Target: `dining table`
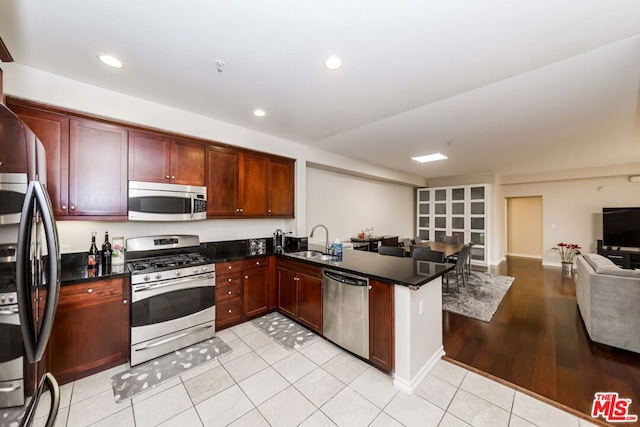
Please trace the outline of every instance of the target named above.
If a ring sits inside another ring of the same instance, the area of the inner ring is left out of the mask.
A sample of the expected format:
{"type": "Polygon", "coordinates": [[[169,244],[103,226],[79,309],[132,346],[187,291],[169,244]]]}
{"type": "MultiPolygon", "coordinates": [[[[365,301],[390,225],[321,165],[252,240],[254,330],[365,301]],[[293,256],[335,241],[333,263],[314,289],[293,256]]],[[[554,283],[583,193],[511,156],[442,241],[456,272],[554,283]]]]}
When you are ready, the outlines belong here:
{"type": "Polygon", "coordinates": [[[457,254],[464,248],[464,244],[458,243],[449,243],[434,241],[424,241],[424,242],[413,244],[409,247],[405,247],[405,251],[409,253],[411,252],[411,247],[424,247],[429,248],[434,251],[444,252],[445,258],[448,258],[457,254]]]}

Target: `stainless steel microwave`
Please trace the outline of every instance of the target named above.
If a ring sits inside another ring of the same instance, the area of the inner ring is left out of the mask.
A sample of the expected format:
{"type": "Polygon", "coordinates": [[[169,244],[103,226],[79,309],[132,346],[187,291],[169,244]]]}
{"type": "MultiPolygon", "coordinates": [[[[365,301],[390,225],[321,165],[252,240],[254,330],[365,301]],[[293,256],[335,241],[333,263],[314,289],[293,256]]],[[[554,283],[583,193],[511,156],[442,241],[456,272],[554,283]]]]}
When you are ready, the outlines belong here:
{"type": "Polygon", "coordinates": [[[9,224],[19,224],[24,201],[28,185],[27,173],[0,173],[0,225],[9,224]]]}
{"type": "Polygon", "coordinates": [[[206,219],[206,186],[195,186],[137,181],[129,181],[128,208],[128,219],[142,221],[179,221],[202,220],[206,219]]]}

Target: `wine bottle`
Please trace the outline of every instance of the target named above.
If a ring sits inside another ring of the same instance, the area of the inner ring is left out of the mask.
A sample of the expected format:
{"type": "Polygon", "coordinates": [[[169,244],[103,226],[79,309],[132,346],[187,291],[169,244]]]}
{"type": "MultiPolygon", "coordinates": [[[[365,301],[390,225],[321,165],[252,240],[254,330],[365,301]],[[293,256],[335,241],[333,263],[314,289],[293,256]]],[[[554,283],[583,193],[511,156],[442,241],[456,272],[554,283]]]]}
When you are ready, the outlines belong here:
{"type": "Polygon", "coordinates": [[[88,260],[87,264],[89,269],[93,269],[98,267],[98,258],[99,260],[98,250],[95,242],[95,238],[96,232],[92,232],[91,245],[91,246],[88,253],[88,260]]]}
{"type": "Polygon", "coordinates": [[[109,231],[105,232],[105,240],[102,246],[102,262],[103,268],[106,268],[111,266],[112,253],[111,245],[109,241],[108,232],[109,231]]]}

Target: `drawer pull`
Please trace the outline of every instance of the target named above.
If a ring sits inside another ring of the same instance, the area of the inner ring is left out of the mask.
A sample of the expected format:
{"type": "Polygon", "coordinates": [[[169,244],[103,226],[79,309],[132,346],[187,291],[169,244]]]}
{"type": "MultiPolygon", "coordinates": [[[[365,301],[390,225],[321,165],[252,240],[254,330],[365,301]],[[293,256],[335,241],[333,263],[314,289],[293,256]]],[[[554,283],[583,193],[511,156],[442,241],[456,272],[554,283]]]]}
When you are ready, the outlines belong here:
{"type": "Polygon", "coordinates": [[[123,303],[125,306],[128,302],[128,301],[126,298],[124,301],[123,299],[123,303]]]}
{"type": "Polygon", "coordinates": [[[91,288],[90,288],[86,291],[90,294],[93,293],[93,289],[91,288]]]}
{"type": "Polygon", "coordinates": [[[232,266],[228,266],[228,269],[231,270],[232,268],[232,266]]]}
{"type": "Polygon", "coordinates": [[[231,308],[230,310],[229,308],[228,313],[231,314],[232,312],[231,308]]]}
{"type": "Polygon", "coordinates": [[[230,289],[228,292],[228,295],[232,295],[232,291],[230,289]]]}
{"type": "Polygon", "coordinates": [[[260,265],[260,262],[258,261],[257,260],[256,265],[260,265]]]}
{"type": "Polygon", "coordinates": [[[228,282],[231,283],[232,281],[231,277],[230,279],[229,277],[228,282]]]}
{"type": "Polygon", "coordinates": [[[245,275],[244,278],[247,279],[250,277],[245,275]]]}

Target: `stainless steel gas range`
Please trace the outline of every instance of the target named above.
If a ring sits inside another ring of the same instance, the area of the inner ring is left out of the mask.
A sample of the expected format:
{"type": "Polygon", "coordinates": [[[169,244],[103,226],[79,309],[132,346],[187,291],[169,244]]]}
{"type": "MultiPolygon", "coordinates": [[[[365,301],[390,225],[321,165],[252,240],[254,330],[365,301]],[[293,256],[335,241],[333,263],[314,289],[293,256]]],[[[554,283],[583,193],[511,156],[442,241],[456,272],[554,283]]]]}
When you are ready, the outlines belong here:
{"type": "Polygon", "coordinates": [[[127,265],[131,275],[132,294],[131,315],[131,347],[130,362],[133,366],[179,349],[215,336],[215,263],[199,254],[199,237],[192,235],[161,235],[127,239],[127,265]]]}

